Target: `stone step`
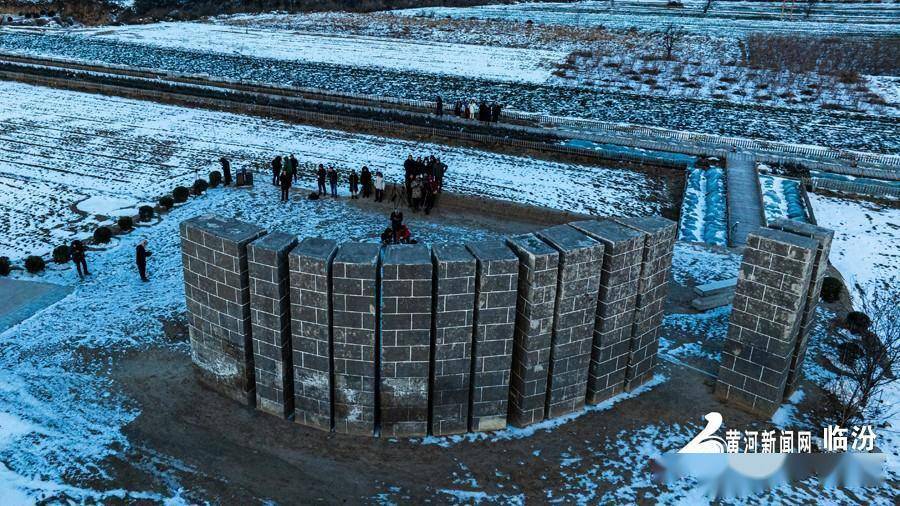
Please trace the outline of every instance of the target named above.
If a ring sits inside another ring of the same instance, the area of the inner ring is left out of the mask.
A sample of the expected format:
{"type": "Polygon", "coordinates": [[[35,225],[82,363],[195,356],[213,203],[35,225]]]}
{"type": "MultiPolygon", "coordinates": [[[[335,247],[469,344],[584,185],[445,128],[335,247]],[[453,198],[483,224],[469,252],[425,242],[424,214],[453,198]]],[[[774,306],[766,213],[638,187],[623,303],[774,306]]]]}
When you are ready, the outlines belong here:
{"type": "Polygon", "coordinates": [[[710,297],[699,297],[692,300],[691,305],[694,309],[701,311],[705,311],[730,304],[733,300],[734,294],[733,292],[726,292],[710,297]]]}
{"type": "Polygon", "coordinates": [[[694,293],[699,297],[707,297],[716,295],[727,292],[733,292],[738,278],[731,278],[724,280],[718,281],[705,284],[694,287],[694,293]]]}

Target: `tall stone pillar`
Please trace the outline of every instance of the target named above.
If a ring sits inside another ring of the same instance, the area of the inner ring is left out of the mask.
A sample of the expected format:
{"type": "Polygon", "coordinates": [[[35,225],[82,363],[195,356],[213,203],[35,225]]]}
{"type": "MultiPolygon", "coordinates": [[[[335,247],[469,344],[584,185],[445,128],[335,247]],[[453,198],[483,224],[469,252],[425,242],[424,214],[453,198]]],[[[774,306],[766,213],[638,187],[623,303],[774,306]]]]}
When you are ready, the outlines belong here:
{"type": "Polygon", "coordinates": [[[471,378],[470,431],[491,431],[505,428],[507,424],[510,373],[516,312],[518,257],[502,241],[484,241],[486,242],[469,243],[467,247],[477,261],[476,288],[477,303],[475,317],[473,348],[473,366],[471,378]]]}
{"type": "Polygon", "coordinates": [[[537,235],[557,250],[560,257],[555,311],[549,369],[549,382],[547,395],[546,418],[552,418],[579,410],[584,406],[600,283],[604,248],[602,244],[568,225],[560,225],[540,231],[537,235]]]}
{"type": "Polygon", "coordinates": [[[378,347],[378,266],[380,245],[371,243],[346,243],[341,246],[334,258],[332,265],[333,346],[334,354],[334,428],[336,432],[360,435],[372,435],[375,427],[377,410],[376,391],[378,368],[376,359],[378,347]]]}
{"type": "Polygon", "coordinates": [[[432,253],[435,267],[436,296],[434,317],[435,328],[432,370],[431,419],[431,434],[438,436],[465,433],[468,428],[472,340],[475,302],[476,260],[463,245],[452,244],[433,245],[432,253]]]}
{"type": "Polygon", "coordinates": [[[532,233],[508,238],[507,243],[519,259],[517,310],[510,387],[509,421],[514,425],[522,427],[544,420],[547,395],[548,374],[551,351],[551,340],[556,299],[559,253],[532,233]]]}
{"type": "Polygon", "coordinates": [[[815,240],[786,232],[762,228],[748,236],[737,284],[716,387],[716,396],[723,400],[764,416],[772,415],[782,401],[811,280],[812,270],[819,244],[815,240]]]}
{"type": "Polygon", "coordinates": [[[668,283],[677,231],[676,223],[665,218],[653,216],[654,217],[622,218],[615,220],[622,224],[646,234],[642,255],[641,273],[636,301],[634,321],[631,336],[631,348],[629,354],[629,364],[626,371],[625,390],[632,390],[652,379],[658,349],[660,329],[663,321],[665,301],[668,289],[668,283]]]}
{"type": "Polygon", "coordinates": [[[790,369],[786,385],[784,397],[789,397],[796,389],[800,380],[810,332],[815,324],[816,308],[820,295],[823,281],[828,268],[828,260],[834,231],[810,224],[787,219],[776,219],[769,224],[769,228],[792,233],[812,239],[818,243],[812,269],[810,286],[805,299],[796,345],[792,354],[790,369]]]}
{"type": "Polygon", "coordinates": [[[428,431],[430,361],[431,356],[432,308],[432,263],[430,250],[426,245],[390,245],[385,248],[382,260],[381,315],[380,406],[381,433],[385,436],[415,436],[426,435],[428,431]]]}
{"type": "Polygon", "coordinates": [[[630,356],[632,328],[640,275],[643,249],[646,234],[607,219],[575,222],[571,225],[604,245],[604,252],[591,359],[586,399],[588,403],[596,404],[624,391],[626,371],[630,356]]]}
{"type": "Polygon", "coordinates": [[[326,431],[332,429],[332,350],[331,263],[337,251],[337,243],[332,240],[317,238],[306,238],[289,254],[290,270],[291,332],[292,336],[295,422],[326,431]]]}
{"type": "Polygon", "coordinates": [[[267,232],[262,228],[235,220],[205,214],[180,223],[181,241],[192,360],[200,380],[211,388],[252,407],[255,402],[254,379],[247,245],[267,232]]]}
{"type": "Polygon", "coordinates": [[[297,237],[288,234],[277,232],[263,236],[248,245],[248,262],[250,281],[250,299],[257,409],[278,416],[286,418],[293,415],[294,407],[292,375],[288,253],[297,243],[297,237]]]}

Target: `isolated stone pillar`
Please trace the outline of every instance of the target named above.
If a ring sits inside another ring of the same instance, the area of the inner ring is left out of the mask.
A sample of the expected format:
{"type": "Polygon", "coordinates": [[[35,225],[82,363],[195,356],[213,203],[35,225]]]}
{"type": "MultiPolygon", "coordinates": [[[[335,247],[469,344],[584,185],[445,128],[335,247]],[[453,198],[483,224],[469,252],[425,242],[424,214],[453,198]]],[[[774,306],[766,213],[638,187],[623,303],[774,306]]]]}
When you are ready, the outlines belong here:
{"type": "Polygon", "coordinates": [[[250,406],[255,404],[254,378],[247,245],[267,232],[262,228],[235,220],[205,214],[182,222],[180,228],[192,362],[200,380],[211,388],[250,406]]]}
{"type": "Polygon", "coordinates": [[[337,251],[337,243],[332,240],[317,238],[305,238],[289,255],[290,269],[291,332],[292,336],[295,422],[326,431],[332,429],[332,385],[331,296],[331,263],[337,251]]]}
{"type": "Polygon", "coordinates": [[[815,240],[818,244],[812,269],[810,286],[806,296],[796,345],[792,354],[790,369],[786,385],[784,397],[789,397],[796,389],[801,378],[802,366],[806,353],[809,335],[815,323],[816,308],[820,295],[823,281],[827,272],[829,255],[834,231],[810,224],[787,219],[776,219],[769,223],[769,228],[797,234],[815,240]]]}
{"type": "Polygon", "coordinates": [[[508,238],[507,243],[519,258],[518,289],[513,357],[510,384],[509,422],[517,426],[525,426],[544,420],[553,323],[555,308],[559,262],[559,253],[532,233],[508,238]]]}
{"type": "Polygon", "coordinates": [[[723,400],[764,416],[772,415],[782,401],[810,285],[813,266],[819,245],[815,240],[786,232],[762,228],[749,234],[736,287],[727,336],[724,344],[716,388],[716,396],[723,400]]]}
{"type": "Polygon", "coordinates": [[[463,245],[452,244],[433,245],[432,252],[435,268],[436,295],[434,316],[435,328],[432,370],[431,433],[437,436],[465,433],[468,428],[472,339],[475,298],[476,260],[463,245]]]}
{"type": "Polygon", "coordinates": [[[549,419],[579,410],[584,406],[600,283],[604,248],[602,244],[568,225],[560,225],[540,231],[536,234],[559,252],[559,264],[556,302],[550,359],[547,398],[545,415],[549,419]]]}
{"type": "Polygon", "coordinates": [[[475,330],[473,342],[473,366],[471,378],[470,431],[491,431],[505,428],[507,424],[509,385],[516,311],[518,260],[517,256],[501,241],[484,241],[486,242],[469,243],[467,247],[477,261],[475,330]]]}
{"type": "Polygon", "coordinates": [[[617,222],[646,234],[643,250],[641,272],[631,336],[631,348],[629,354],[629,364],[626,371],[625,390],[632,390],[649,381],[652,377],[658,349],[660,329],[663,321],[665,301],[668,288],[668,279],[671,268],[674,245],[677,233],[677,223],[664,218],[655,217],[623,218],[616,219],[617,222]]]}
{"type": "Polygon", "coordinates": [[[432,266],[431,253],[426,245],[390,245],[385,248],[382,259],[381,314],[380,405],[381,434],[385,436],[409,436],[426,435],[428,431],[428,414],[429,370],[431,355],[432,308],[432,266]]]}
{"type": "Polygon", "coordinates": [[[341,246],[333,259],[332,268],[333,343],[334,361],[334,428],[336,432],[360,435],[373,435],[376,420],[377,350],[378,265],[380,245],[371,243],[346,243],[341,246]]]}
{"type": "Polygon", "coordinates": [[[288,234],[277,232],[261,237],[248,245],[248,262],[250,281],[250,298],[257,409],[278,416],[286,418],[293,415],[294,407],[292,373],[288,253],[297,243],[297,237],[288,234]]]}
{"type": "Polygon", "coordinates": [[[609,219],[574,222],[572,226],[604,244],[604,252],[588,383],[586,401],[591,404],[599,403],[623,391],[625,384],[625,375],[630,356],[632,328],[640,275],[645,234],[609,219]]]}

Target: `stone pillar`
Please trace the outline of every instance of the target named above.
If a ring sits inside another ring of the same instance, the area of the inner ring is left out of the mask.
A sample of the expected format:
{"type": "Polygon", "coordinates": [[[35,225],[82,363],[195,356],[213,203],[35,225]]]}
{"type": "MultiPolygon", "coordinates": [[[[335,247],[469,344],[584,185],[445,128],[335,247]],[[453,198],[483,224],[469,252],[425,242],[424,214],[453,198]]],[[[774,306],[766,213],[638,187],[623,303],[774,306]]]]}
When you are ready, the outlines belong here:
{"type": "Polygon", "coordinates": [[[433,246],[432,253],[436,271],[435,308],[434,316],[435,328],[432,370],[431,417],[431,434],[438,436],[465,433],[468,428],[472,339],[475,297],[476,260],[463,245],[442,244],[433,246]]]}
{"type": "Polygon", "coordinates": [[[380,245],[372,243],[346,243],[341,246],[334,258],[332,265],[332,281],[334,384],[334,428],[336,432],[360,435],[372,435],[375,427],[377,408],[376,402],[378,331],[378,292],[378,266],[380,245]]]}
{"type": "Polygon", "coordinates": [[[596,404],[624,391],[625,375],[630,355],[632,326],[639,282],[645,234],[607,219],[575,222],[572,226],[604,244],[604,252],[600,286],[586,399],[588,403],[596,404]]]}
{"type": "Polygon", "coordinates": [[[235,220],[205,214],[185,221],[180,226],[188,318],[192,360],[200,380],[211,388],[252,407],[255,401],[247,244],[267,233],[262,228],[235,220]]]}
{"type": "Polygon", "coordinates": [[[477,304],[474,321],[473,360],[471,379],[470,416],[469,431],[489,431],[506,428],[507,418],[510,373],[516,310],[518,258],[502,241],[487,241],[468,244],[467,248],[477,260],[476,291],[477,304]]]}
{"type": "Polygon", "coordinates": [[[772,415],[782,401],[810,284],[813,265],[819,245],[815,240],[786,232],[762,228],[749,234],[736,287],[727,336],[724,344],[716,388],[716,396],[723,400],[764,416],[772,415]]]}
{"type": "Polygon", "coordinates": [[[560,252],[557,292],[549,370],[549,381],[545,414],[548,419],[580,410],[584,406],[593,337],[604,250],[603,244],[587,236],[569,225],[560,225],[540,231],[536,234],[560,252]]]}
{"type": "Polygon", "coordinates": [[[292,372],[288,253],[297,243],[297,237],[288,234],[277,232],[261,237],[248,245],[248,262],[250,281],[250,300],[256,392],[256,405],[259,410],[285,418],[293,415],[294,408],[292,372]]]}
{"type": "Polygon", "coordinates": [[[381,434],[387,436],[409,436],[426,435],[428,431],[429,371],[431,356],[432,309],[432,263],[430,251],[426,245],[390,245],[385,248],[382,259],[381,276],[381,314],[380,407],[381,434]]]}
{"type": "Polygon", "coordinates": [[[332,428],[332,377],[333,371],[331,326],[332,322],[331,301],[331,263],[337,251],[337,243],[332,240],[316,238],[306,238],[290,253],[291,325],[293,356],[293,366],[295,421],[301,424],[327,431],[332,428]]]}
{"type": "Polygon", "coordinates": [[[507,243],[519,258],[518,289],[515,332],[510,385],[509,421],[514,425],[522,427],[541,421],[545,414],[553,321],[555,308],[559,262],[559,253],[533,234],[526,234],[506,239],[507,243]]]}
{"type": "Polygon", "coordinates": [[[816,307],[819,300],[822,284],[828,268],[828,260],[834,231],[810,224],[787,219],[776,219],[769,224],[769,228],[785,231],[813,239],[818,243],[812,270],[810,286],[805,299],[804,308],[801,319],[797,343],[792,354],[791,363],[784,398],[789,397],[796,389],[801,378],[802,366],[807,348],[809,335],[815,323],[816,307]]]}
{"type": "Polygon", "coordinates": [[[631,347],[625,381],[625,389],[630,391],[649,381],[652,377],[658,349],[660,328],[662,324],[669,277],[677,231],[676,223],[666,218],[654,217],[625,218],[617,219],[619,223],[647,234],[643,247],[641,273],[631,336],[631,347]]]}

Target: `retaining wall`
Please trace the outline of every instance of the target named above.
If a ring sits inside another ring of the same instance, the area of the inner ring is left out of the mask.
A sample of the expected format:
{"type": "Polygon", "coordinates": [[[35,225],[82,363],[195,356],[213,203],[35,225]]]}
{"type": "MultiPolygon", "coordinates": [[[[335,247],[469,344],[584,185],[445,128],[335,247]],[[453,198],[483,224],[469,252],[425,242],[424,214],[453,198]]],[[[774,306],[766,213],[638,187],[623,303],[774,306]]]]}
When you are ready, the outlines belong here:
{"type": "Polygon", "coordinates": [[[585,220],[499,241],[459,244],[382,246],[370,243],[344,243],[315,238],[298,239],[234,220],[203,216],[183,222],[181,229],[193,362],[201,379],[215,389],[262,410],[317,429],[360,435],[415,436],[498,430],[510,424],[524,426],[582,409],[585,402],[595,403],[642,384],[653,372],[676,224],[663,218],[585,220]]]}

